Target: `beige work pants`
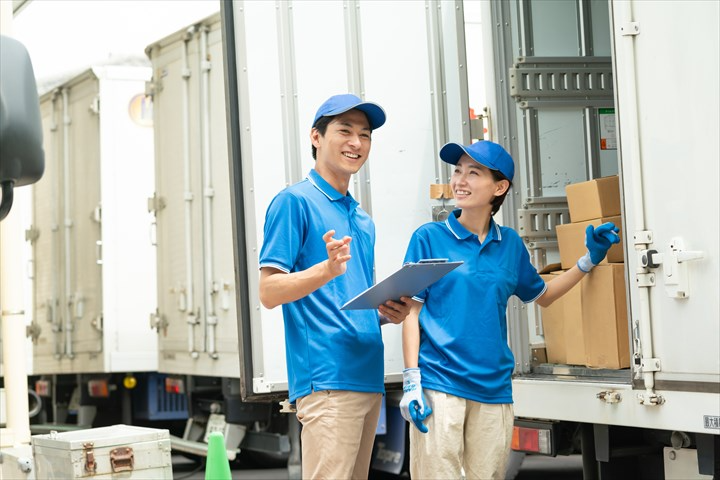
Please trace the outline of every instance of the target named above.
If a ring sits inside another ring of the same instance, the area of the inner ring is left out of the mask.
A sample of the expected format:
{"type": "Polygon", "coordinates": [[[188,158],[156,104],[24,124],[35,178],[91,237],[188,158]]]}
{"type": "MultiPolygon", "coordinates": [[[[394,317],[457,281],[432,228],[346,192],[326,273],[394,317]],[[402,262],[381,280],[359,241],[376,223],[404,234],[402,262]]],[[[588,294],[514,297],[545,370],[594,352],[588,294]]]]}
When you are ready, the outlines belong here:
{"type": "Polygon", "coordinates": [[[301,437],[302,453],[302,479],[327,479],[336,480],[368,478],[373,445],[379,417],[382,398],[382,394],[332,390],[326,390],[312,393],[296,400],[297,417],[302,425],[301,437]]]}
{"type": "Polygon", "coordinates": [[[414,425],[410,424],[410,463],[411,479],[416,480],[460,479],[463,467],[467,479],[493,480],[505,478],[506,463],[509,455],[514,419],[512,404],[487,404],[476,402],[440,392],[425,389],[424,393],[433,410],[425,422],[429,430],[427,434],[420,433],[414,425]]]}

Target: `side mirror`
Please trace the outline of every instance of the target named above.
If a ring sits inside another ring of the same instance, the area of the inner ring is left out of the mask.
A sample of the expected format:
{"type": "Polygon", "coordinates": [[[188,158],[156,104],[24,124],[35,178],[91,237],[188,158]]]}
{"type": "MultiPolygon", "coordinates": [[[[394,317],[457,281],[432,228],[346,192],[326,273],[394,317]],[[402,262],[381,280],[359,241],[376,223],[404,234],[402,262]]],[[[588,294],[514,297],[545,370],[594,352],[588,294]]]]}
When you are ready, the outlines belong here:
{"type": "Polygon", "coordinates": [[[44,154],[42,140],[42,128],[38,94],[32,66],[27,50],[21,43],[9,37],[0,35],[0,187],[2,191],[2,198],[0,202],[0,221],[6,217],[12,206],[13,188],[34,183],[42,177],[44,170],[44,154]]]}

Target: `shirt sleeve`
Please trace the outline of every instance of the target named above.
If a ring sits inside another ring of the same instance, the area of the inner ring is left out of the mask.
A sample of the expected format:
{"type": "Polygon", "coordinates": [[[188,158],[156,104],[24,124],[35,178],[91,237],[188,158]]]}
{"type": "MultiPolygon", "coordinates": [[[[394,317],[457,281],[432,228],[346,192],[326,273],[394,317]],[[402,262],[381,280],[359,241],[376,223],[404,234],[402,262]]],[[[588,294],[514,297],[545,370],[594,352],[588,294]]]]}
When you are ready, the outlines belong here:
{"type": "Polygon", "coordinates": [[[520,298],[524,303],[528,303],[534,301],[544,293],[547,287],[545,283],[538,273],[536,269],[532,264],[530,260],[529,254],[522,241],[518,237],[519,243],[519,272],[517,285],[514,294],[520,298]]]}
{"type": "MultiPolygon", "coordinates": [[[[428,240],[421,230],[419,229],[413,233],[408,246],[404,260],[404,263],[416,262],[422,259],[433,258],[428,240]]],[[[427,296],[428,290],[426,289],[413,296],[416,301],[424,302],[427,296]]]]}
{"type": "Polygon", "coordinates": [[[300,198],[284,189],[273,199],[266,212],[263,243],[260,254],[259,263],[260,268],[265,267],[273,267],[288,273],[292,272],[297,262],[301,247],[307,231],[307,217],[300,198]]]}

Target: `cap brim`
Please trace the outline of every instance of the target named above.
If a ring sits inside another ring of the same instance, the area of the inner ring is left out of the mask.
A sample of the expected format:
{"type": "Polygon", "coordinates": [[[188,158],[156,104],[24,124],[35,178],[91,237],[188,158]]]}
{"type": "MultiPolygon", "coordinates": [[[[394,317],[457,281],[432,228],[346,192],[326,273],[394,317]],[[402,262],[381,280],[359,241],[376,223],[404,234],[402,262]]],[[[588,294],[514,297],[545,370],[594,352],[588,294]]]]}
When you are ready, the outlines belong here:
{"type": "Polygon", "coordinates": [[[464,149],[462,145],[455,143],[448,143],[442,147],[439,153],[440,158],[445,162],[454,165],[456,165],[461,157],[465,154],[468,154],[472,159],[472,156],[464,149]]]}
{"type": "Polygon", "coordinates": [[[386,120],[386,116],[384,110],[378,105],[374,103],[370,102],[364,102],[353,107],[363,112],[367,115],[370,125],[371,130],[374,130],[380,127],[384,124],[386,120]]]}

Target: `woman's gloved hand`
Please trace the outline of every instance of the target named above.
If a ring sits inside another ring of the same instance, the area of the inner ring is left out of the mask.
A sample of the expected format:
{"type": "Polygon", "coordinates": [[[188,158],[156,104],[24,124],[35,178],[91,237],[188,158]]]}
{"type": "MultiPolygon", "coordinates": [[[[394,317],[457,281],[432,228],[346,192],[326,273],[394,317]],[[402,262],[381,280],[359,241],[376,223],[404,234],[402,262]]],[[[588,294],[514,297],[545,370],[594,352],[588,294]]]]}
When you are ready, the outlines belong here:
{"type": "Polygon", "coordinates": [[[428,427],[422,423],[432,412],[432,408],[427,403],[424,395],[422,391],[420,368],[408,368],[403,371],[403,389],[404,393],[400,405],[401,414],[406,421],[413,423],[420,432],[424,433],[428,433],[428,427]]]}
{"type": "Polygon", "coordinates": [[[583,272],[587,273],[604,259],[608,251],[613,244],[619,243],[620,239],[619,234],[619,228],[615,226],[612,222],[606,222],[596,228],[589,224],[586,230],[585,244],[589,251],[577,261],[577,265],[583,272]]]}

